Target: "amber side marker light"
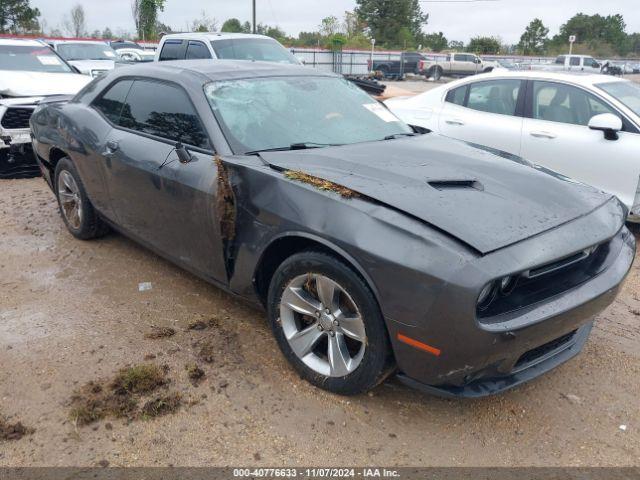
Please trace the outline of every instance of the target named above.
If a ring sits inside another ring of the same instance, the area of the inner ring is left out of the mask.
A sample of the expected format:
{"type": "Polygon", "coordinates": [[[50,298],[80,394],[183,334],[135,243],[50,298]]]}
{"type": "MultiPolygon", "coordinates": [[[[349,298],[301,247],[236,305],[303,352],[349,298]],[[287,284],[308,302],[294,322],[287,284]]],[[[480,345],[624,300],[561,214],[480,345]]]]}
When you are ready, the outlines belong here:
{"type": "Polygon", "coordinates": [[[397,339],[402,342],[407,344],[413,347],[427,352],[432,354],[436,356],[440,356],[441,350],[432,346],[406,336],[400,333],[397,334],[397,339]]]}

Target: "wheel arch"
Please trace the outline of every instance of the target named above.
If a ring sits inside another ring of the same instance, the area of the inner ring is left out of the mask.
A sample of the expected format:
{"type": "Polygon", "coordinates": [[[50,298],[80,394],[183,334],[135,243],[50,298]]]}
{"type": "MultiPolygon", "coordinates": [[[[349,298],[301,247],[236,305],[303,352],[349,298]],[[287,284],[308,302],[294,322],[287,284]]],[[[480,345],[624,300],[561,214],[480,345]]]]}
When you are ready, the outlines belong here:
{"type": "Polygon", "coordinates": [[[270,282],[279,265],[285,260],[291,256],[302,251],[312,249],[330,254],[338,258],[357,273],[371,290],[380,309],[379,293],[372,279],[355,258],[343,249],[329,241],[319,236],[304,232],[287,232],[274,237],[268,245],[264,248],[256,265],[253,278],[254,286],[258,297],[265,307],[270,282]]]}

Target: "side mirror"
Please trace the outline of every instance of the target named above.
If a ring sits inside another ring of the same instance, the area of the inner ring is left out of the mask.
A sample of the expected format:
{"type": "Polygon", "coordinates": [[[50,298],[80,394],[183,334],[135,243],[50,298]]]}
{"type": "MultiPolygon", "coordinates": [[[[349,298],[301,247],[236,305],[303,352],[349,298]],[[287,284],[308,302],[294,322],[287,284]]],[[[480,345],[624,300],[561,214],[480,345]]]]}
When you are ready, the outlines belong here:
{"type": "Polygon", "coordinates": [[[595,62],[592,65],[593,68],[601,68],[601,65],[599,63],[595,62]]]}
{"type": "Polygon", "coordinates": [[[618,140],[618,132],[622,130],[622,120],[616,115],[609,113],[605,113],[593,116],[588,123],[588,127],[592,130],[602,131],[606,140],[618,140]]]}
{"type": "Polygon", "coordinates": [[[306,60],[303,58],[299,56],[297,56],[295,57],[298,62],[302,65],[306,65],[306,60]]]}
{"type": "Polygon", "coordinates": [[[479,64],[483,61],[480,58],[476,57],[474,61],[474,63],[479,64]]]}
{"type": "Polygon", "coordinates": [[[190,162],[192,161],[192,156],[184,146],[182,143],[178,142],[175,146],[175,150],[179,160],[181,164],[191,163],[190,162]]]}

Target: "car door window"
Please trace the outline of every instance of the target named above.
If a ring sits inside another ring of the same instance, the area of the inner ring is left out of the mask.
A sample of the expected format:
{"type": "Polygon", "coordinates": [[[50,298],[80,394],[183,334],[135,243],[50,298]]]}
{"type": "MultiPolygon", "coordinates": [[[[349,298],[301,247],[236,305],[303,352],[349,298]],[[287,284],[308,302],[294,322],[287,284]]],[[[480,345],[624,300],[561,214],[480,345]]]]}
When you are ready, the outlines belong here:
{"type": "Polygon", "coordinates": [[[596,97],[581,89],[573,86],[551,82],[533,81],[532,117],[536,119],[585,126],[593,116],[603,113],[612,113],[619,116],[611,107],[596,97]]]}
{"type": "Polygon", "coordinates": [[[211,55],[204,43],[197,41],[189,41],[187,48],[186,55],[186,59],[210,59],[211,55]]]}
{"type": "Polygon", "coordinates": [[[454,60],[457,61],[466,61],[466,55],[462,54],[457,54],[455,55],[454,56],[454,60]]]}
{"type": "Polygon", "coordinates": [[[128,93],[133,83],[133,80],[121,80],[111,86],[93,102],[93,107],[102,113],[107,119],[116,124],[119,122],[121,113],[128,93]]]}
{"type": "Polygon", "coordinates": [[[447,102],[462,106],[464,106],[466,95],[467,85],[450,90],[447,94],[445,100],[447,102]]]}
{"type": "Polygon", "coordinates": [[[570,66],[580,66],[580,58],[578,57],[570,57],[570,66]]]}
{"type": "Polygon", "coordinates": [[[197,114],[187,94],[179,87],[165,83],[146,80],[136,80],[131,87],[120,117],[119,125],[125,128],[205,149],[211,149],[210,143],[197,114]]]}
{"type": "Polygon", "coordinates": [[[555,64],[564,65],[565,63],[565,57],[563,56],[558,56],[556,60],[555,59],[555,64]]]}
{"type": "Polygon", "coordinates": [[[470,85],[467,103],[467,107],[475,110],[492,113],[506,115],[515,115],[518,96],[521,86],[521,80],[498,80],[474,83],[470,85]]]}
{"type": "Polygon", "coordinates": [[[160,61],[177,60],[184,59],[183,44],[183,40],[168,40],[164,43],[159,59],[160,61]]]}

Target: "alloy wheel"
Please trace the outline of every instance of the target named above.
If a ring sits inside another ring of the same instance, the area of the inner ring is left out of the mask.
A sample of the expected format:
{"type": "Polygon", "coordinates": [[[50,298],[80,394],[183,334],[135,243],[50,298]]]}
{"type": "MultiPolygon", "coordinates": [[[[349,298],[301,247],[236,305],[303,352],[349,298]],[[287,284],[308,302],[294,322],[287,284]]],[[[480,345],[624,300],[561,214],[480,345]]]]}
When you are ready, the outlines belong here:
{"type": "Polygon", "coordinates": [[[80,229],[82,214],[82,202],[78,185],[72,175],[67,170],[62,170],[59,175],[57,188],[58,196],[62,211],[65,218],[70,226],[75,229],[80,229]]]}
{"type": "Polygon", "coordinates": [[[365,351],[367,341],[364,321],[357,306],[347,291],[335,281],[321,274],[310,273],[293,278],[284,289],[280,304],[280,321],[286,338],[295,355],[310,368],[320,374],[331,377],[343,377],[355,371],[361,362],[365,351]]]}

